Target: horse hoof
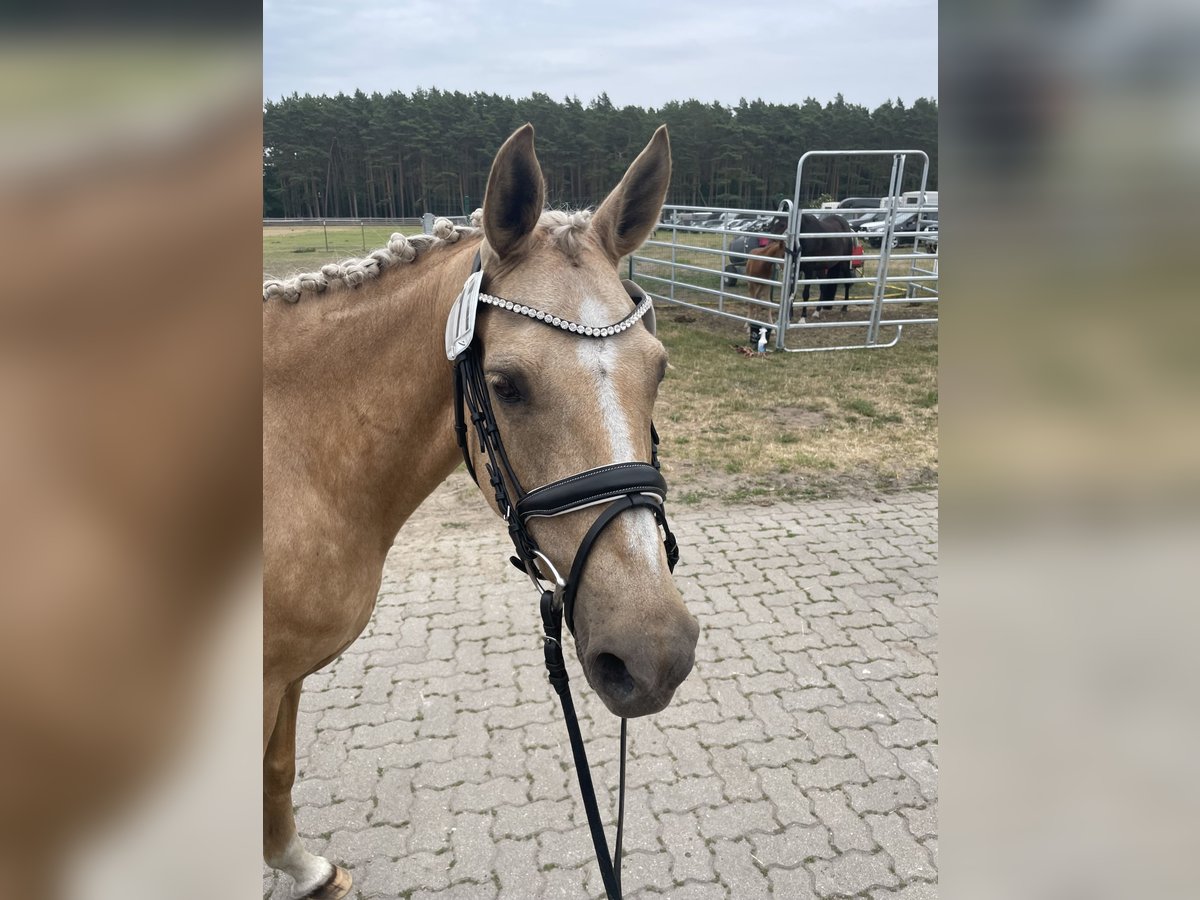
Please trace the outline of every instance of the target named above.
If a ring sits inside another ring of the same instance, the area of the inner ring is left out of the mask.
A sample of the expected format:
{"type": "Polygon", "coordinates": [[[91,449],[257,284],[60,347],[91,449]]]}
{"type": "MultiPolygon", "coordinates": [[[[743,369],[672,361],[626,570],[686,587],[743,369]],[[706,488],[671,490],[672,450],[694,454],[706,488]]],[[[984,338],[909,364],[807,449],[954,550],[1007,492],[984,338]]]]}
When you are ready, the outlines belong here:
{"type": "Polygon", "coordinates": [[[349,872],[335,865],[333,873],[327,882],[306,895],[306,900],[342,900],[350,894],[354,882],[349,872]]]}

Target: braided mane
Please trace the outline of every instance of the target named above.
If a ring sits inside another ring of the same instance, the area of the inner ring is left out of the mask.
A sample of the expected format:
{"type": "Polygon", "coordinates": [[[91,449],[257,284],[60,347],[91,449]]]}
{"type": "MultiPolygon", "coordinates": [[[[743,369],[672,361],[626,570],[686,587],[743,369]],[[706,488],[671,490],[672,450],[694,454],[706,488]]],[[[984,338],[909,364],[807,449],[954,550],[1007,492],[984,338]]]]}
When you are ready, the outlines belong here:
{"type": "MultiPolygon", "coordinates": [[[[386,247],[375,250],[361,258],[352,258],[322,266],[319,271],[294,275],[284,279],[267,277],[263,283],[263,301],[278,297],[289,303],[297,303],[304,294],[320,293],[342,286],[355,288],[391,267],[414,262],[431,248],[458,242],[462,237],[475,235],[481,230],[482,210],[477,208],[470,218],[471,226],[456,226],[447,218],[435,219],[432,234],[408,236],[397,233],[392,234],[386,247]]],[[[542,213],[539,226],[569,258],[576,259],[583,246],[583,237],[590,225],[591,210],[572,211],[549,210],[542,213]]]]}

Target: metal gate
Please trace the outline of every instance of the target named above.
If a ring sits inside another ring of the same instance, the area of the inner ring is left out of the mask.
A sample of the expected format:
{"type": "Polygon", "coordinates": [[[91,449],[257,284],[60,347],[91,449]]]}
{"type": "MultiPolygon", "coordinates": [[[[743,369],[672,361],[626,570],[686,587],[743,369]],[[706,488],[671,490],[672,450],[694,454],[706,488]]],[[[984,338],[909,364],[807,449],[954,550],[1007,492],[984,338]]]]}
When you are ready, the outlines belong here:
{"type": "Polygon", "coordinates": [[[778,210],[732,209],[670,205],[664,207],[662,224],[640,252],[629,257],[629,273],[656,299],[769,331],[776,349],[790,352],[889,347],[899,342],[905,325],[937,324],[938,278],[937,206],[927,199],[928,156],[919,150],[883,151],[809,151],[799,159],[793,200],[783,200],[778,210]],[[888,193],[877,210],[855,210],[876,213],[878,221],[869,235],[859,231],[824,233],[801,231],[803,213],[828,214],[829,210],[799,208],[806,163],[815,157],[892,156],[888,193]],[[814,311],[812,321],[796,319],[797,296],[809,285],[819,299],[821,284],[845,285],[846,279],[822,277],[800,278],[802,237],[836,237],[844,235],[878,242],[878,249],[864,246],[862,255],[803,257],[803,264],[863,261],[862,276],[850,279],[852,297],[848,301],[811,299],[798,304],[814,311]],[[745,264],[774,240],[783,244],[782,258],[774,265],[774,278],[746,276],[745,264]],[[905,194],[902,190],[909,157],[922,163],[918,190],[905,194]],[[850,331],[854,337],[848,342],[819,343],[829,332],[850,331]],[[819,318],[844,304],[854,311],[838,318],[819,318]],[[759,298],[735,288],[759,284],[759,298]],[[899,304],[920,309],[900,315],[891,313],[899,304]]]}

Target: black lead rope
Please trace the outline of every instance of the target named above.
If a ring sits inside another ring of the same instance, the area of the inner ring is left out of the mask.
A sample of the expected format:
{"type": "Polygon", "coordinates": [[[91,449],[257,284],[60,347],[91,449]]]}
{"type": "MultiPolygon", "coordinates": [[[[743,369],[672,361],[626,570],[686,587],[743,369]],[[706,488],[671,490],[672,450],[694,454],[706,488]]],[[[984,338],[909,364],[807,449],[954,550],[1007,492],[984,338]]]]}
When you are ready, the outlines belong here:
{"type": "Polygon", "coordinates": [[[608,900],[622,900],[621,883],[621,868],[625,803],[627,733],[627,719],[621,717],[619,796],[615,850],[611,856],[600,815],[585,748],[571,694],[561,643],[563,607],[555,603],[553,591],[544,591],[541,600],[541,613],[544,629],[544,654],[549,680],[560,700],[567,728],[583,802],[602,880],[608,900]]]}

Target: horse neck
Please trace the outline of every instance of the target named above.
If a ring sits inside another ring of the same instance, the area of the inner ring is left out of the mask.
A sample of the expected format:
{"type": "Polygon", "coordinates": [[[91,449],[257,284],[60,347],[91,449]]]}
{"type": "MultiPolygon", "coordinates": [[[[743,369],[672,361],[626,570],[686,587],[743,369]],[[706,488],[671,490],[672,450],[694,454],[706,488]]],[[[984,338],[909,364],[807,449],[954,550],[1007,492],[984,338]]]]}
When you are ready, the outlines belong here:
{"type": "Polygon", "coordinates": [[[460,458],[453,430],[453,374],[444,352],[444,329],[449,310],[469,272],[478,241],[466,239],[451,247],[427,251],[430,257],[390,269],[359,288],[308,298],[289,308],[280,303],[264,321],[264,440],[293,462],[288,474],[293,481],[298,475],[322,496],[323,505],[336,507],[339,517],[360,527],[386,551],[408,515],[454,470],[460,458]]]}

